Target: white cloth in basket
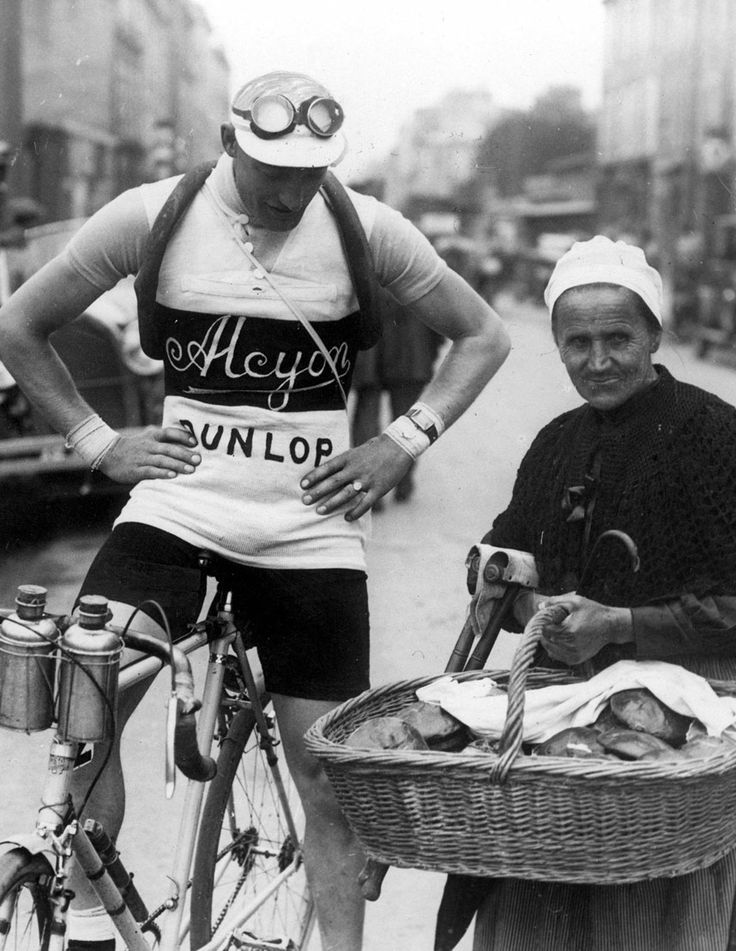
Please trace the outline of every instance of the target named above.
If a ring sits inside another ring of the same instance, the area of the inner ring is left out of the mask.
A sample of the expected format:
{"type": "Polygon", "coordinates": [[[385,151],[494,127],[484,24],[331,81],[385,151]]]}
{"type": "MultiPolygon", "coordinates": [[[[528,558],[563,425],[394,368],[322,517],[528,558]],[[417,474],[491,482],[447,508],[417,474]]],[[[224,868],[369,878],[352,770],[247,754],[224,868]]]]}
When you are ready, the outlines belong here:
{"type": "MultiPolygon", "coordinates": [[[[701,721],[710,735],[719,736],[727,729],[730,737],[736,741],[736,698],[718,696],[704,678],[676,665],[658,661],[621,660],[585,682],[542,687],[526,691],[523,725],[523,740],[530,742],[542,742],[565,728],[584,726],[593,723],[613,693],[632,688],[647,688],[662,702],[677,712],[701,721]]],[[[491,679],[459,682],[447,676],[417,690],[419,700],[439,703],[445,710],[465,724],[478,736],[497,739],[501,736],[506,718],[507,694],[488,694],[495,684],[491,679]]]]}

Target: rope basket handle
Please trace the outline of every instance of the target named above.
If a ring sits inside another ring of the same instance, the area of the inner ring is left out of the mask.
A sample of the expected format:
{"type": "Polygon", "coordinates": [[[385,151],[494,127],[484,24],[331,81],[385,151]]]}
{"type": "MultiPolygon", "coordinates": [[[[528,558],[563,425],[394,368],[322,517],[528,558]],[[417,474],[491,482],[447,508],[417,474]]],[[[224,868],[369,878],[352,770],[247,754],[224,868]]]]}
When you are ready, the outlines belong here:
{"type": "Polygon", "coordinates": [[[523,736],[523,720],[525,701],[525,693],[528,674],[546,625],[560,623],[568,613],[565,608],[559,605],[552,605],[538,611],[530,620],[524,630],[520,644],[514,656],[509,676],[507,712],[504,727],[499,744],[501,752],[499,757],[493,765],[489,774],[490,782],[496,784],[504,783],[513,764],[521,749],[523,736]]]}

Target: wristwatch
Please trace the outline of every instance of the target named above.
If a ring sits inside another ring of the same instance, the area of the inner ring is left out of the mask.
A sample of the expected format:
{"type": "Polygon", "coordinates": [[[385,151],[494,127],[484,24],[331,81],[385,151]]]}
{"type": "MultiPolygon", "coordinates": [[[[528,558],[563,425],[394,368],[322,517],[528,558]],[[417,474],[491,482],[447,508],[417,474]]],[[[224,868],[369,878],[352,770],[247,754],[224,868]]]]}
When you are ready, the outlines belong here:
{"type": "Polygon", "coordinates": [[[417,432],[419,427],[405,415],[397,417],[390,426],[395,427],[395,432],[402,438],[410,442],[417,439],[417,432]]]}
{"type": "Polygon", "coordinates": [[[405,413],[406,417],[411,420],[415,427],[428,437],[430,445],[434,443],[439,437],[439,433],[435,422],[425,410],[419,406],[414,406],[405,413]]]}

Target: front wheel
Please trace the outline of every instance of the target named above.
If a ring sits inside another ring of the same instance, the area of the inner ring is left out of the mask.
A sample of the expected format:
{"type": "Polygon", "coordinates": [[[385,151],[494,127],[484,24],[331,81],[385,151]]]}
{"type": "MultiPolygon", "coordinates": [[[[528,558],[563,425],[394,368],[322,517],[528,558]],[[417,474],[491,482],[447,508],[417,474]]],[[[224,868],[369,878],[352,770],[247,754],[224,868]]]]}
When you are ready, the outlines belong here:
{"type": "MultiPolygon", "coordinates": [[[[277,884],[277,880],[299,854],[299,848],[289,831],[286,812],[259,736],[252,711],[243,708],[232,720],[217,761],[217,773],[208,791],[197,841],[191,895],[191,948],[196,949],[207,943],[216,933],[231,909],[242,908],[262,897],[264,902],[238,930],[242,948],[255,949],[281,948],[297,951],[306,949],[314,918],[313,904],[309,895],[303,864],[277,884]],[[274,890],[265,898],[269,887],[274,890]]],[[[289,809],[293,811],[298,829],[302,828],[301,809],[285,768],[282,763],[289,809]]]]}
{"type": "Polygon", "coordinates": [[[26,849],[16,848],[0,856],[0,951],[48,951],[51,934],[51,926],[53,918],[53,905],[50,895],[53,872],[47,860],[41,855],[32,856],[26,849]]]}

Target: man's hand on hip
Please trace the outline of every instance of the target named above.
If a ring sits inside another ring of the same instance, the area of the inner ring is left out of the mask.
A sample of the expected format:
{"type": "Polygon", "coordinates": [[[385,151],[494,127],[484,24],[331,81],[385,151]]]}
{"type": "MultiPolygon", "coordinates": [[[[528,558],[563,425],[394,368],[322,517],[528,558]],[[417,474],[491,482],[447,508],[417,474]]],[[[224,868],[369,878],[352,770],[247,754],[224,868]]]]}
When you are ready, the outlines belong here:
{"type": "Polygon", "coordinates": [[[98,468],[113,480],[123,483],[137,483],[146,479],[166,479],[193,473],[201,461],[201,455],[195,450],[196,440],[188,430],[171,426],[166,428],[148,427],[140,433],[121,435],[104,457],[98,468]]]}
{"type": "Polygon", "coordinates": [[[381,435],[341,454],[312,470],[301,480],[300,485],[304,492],[301,500],[307,505],[317,504],[317,513],[327,515],[339,508],[346,507],[345,520],[350,521],[360,518],[385,494],[401,480],[413,463],[413,459],[387,436],[381,435]]]}

